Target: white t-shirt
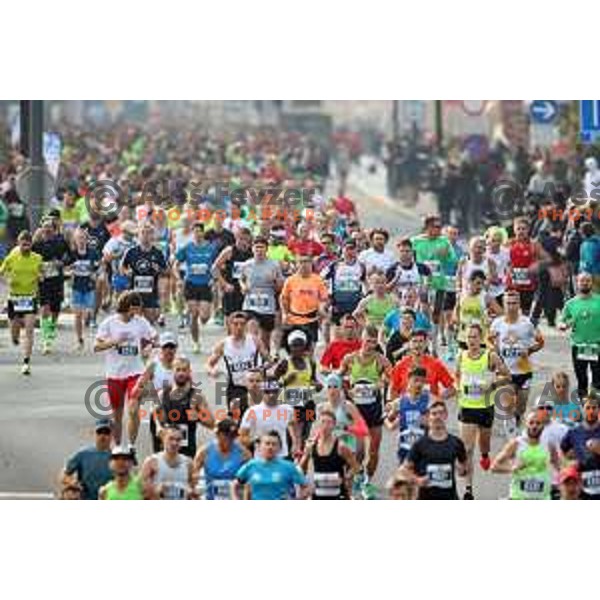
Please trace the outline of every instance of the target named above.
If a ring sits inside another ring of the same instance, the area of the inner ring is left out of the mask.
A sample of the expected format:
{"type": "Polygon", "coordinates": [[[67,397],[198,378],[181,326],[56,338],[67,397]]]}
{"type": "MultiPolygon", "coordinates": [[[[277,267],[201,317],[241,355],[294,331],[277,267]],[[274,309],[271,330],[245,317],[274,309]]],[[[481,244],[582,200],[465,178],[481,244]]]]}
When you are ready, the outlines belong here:
{"type": "Polygon", "coordinates": [[[106,378],[123,379],[138,374],[142,374],[145,370],[141,352],[142,348],[141,340],[151,340],[156,336],[156,332],[144,317],[136,316],[125,323],[118,314],[109,317],[102,322],[98,329],[96,339],[111,340],[119,340],[119,347],[106,350],[106,378]]]}
{"type": "MultiPolygon", "coordinates": [[[[252,438],[257,439],[272,430],[277,431],[281,438],[281,448],[279,456],[284,457],[289,454],[287,439],[287,430],[288,424],[292,423],[294,419],[294,410],[290,405],[284,404],[280,404],[273,406],[267,406],[263,401],[259,404],[251,407],[245,412],[240,428],[249,430],[252,438]]],[[[256,444],[256,449],[255,456],[258,456],[258,444],[256,444]]]]}
{"type": "Polygon", "coordinates": [[[382,252],[378,252],[372,248],[370,248],[361,252],[358,257],[359,261],[363,263],[369,272],[374,268],[383,271],[384,273],[396,263],[395,255],[386,249],[382,252]]]}
{"type": "Polygon", "coordinates": [[[516,323],[508,323],[504,316],[497,317],[492,323],[490,329],[492,333],[497,335],[500,354],[502,358],[510,370],[512,374],[525,374],[531,372],[532,368],[529,358],[522,357],[521,352],[532,346],[535,340],[536,329],[529,318],[521,315],[516,323]]]}

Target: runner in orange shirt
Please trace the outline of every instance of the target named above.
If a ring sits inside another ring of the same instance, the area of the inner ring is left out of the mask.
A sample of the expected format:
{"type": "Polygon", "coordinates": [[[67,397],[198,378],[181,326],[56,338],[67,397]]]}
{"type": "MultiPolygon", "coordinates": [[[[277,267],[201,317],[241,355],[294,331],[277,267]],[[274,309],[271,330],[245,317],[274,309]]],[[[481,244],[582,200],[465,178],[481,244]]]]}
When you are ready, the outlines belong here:
{"type": "Polygon", "coordinates": [[[433,397],[440,398],[441,394],[440,388],[444,388],[446,397],[454,396],[456,391],[452,374],[441,360],[427,353],[427,333],[421,330],[417,330],[412,334],[409,353],[394,366],[391,373],[391,400],[395,399],[406,390],[410,373],[413,368],[419,366],[426,370],[426,383],[433,397]]]}
{"type": "Polygon", "coordinates": [[[303,330],[308,336],[312,347],[318,341],[319,321],[327,318],[327,311],[329,299],[329,292],[327,286],[321,276],[313,272],[313,257],[304,255],[299,257],[297,273],[286,279],[280,296],[282,313],[283,334],[282,346],[287,348],[287,336],[292,330],[297,329],[303,330]]]}

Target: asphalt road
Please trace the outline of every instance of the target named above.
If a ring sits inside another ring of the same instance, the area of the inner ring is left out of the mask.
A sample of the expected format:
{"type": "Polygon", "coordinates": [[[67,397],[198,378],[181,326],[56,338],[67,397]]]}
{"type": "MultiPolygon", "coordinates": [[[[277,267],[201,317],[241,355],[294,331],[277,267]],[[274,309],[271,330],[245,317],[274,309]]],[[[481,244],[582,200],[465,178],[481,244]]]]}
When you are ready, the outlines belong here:
{"type": "MultiPolygon", "coordinates": [[[[104,357],[87,351],[83,356],[73,351],[74,335],[71,320],[67,315],[61,322],[57,352],[43,357],[36,343],[32,364],[33,373],[31,377],[22,376],[16,363],[17,353],[10,342],[7,328],[0,329],[0,498],[46,498],[56,489],[57,478],[66,458],[79,447],[93,440],[93,420],[85,406],[86,391],[99,385],[103,378],[104,357]]],[[[381,175],[369,176],[360,173],[351,178],[349,192],[358,202],[362,220],[367,227],[384,226],[396,236],[416,232],[419,226],[419,210],[409,209],[382,198],[381,175]]],[[[200,379],[210,402],[214,405],[214,381],[209,379],[204,368],[208,350],[224,335],[222,328],[210,323],[205,329],[204,354],[192,356],[189,335],[180,333],[180,342],[184,353],[192,357],[195,377],[200,379]]],[[[551,370],[564,367],[568,344],[562,334],[549,331],[546,349],[537,356],[536,383],[538,387],[551,370]]],[[[480,473],[478,469],[475,479],[475,492],[477,498],[492,499],[506,497],[508,488],[507,477],[480,473]]],[[[396,436],[385,431],[376,483],[383,484],[396,467],[396,436]]],[[[148,427],[143,425],[138,444],[140,456],[145,456],[150,450],[148,427]]],[[[455,409],[451,406],[450,430],[457,432],[455,409]]],[[[493,453],[505,442],[502,437],[494,436],[493,453]]],[[[172,316],[167,323],[168,330],[177,331],[172,316]]],[[[210,435],[200,427],[200,438],[210,435]]],[[[88,349],[94,334],[88,333],[88,349]]]]}

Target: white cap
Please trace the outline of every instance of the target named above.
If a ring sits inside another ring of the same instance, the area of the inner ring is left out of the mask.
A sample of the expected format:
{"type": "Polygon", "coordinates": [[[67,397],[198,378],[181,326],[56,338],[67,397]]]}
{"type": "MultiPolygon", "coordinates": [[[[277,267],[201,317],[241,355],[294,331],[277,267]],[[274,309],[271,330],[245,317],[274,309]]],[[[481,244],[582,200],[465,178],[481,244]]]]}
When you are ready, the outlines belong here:
{"type": "Polygon", "coordinates": [[[169,332],[165,332],[160,335],[159,344],[161,348],[167,345],[173,345],[178,346],[178,342],[177,338],[174,333],[169,332]]]}
{"type": "Polygon", "coordinates": [[[289,336],[287,341],[289,346],[295,342],[300,341],[304,343],[305,345],[308,341],[308,338],[304,332],[299,330],[294,330],[289,336]]]}

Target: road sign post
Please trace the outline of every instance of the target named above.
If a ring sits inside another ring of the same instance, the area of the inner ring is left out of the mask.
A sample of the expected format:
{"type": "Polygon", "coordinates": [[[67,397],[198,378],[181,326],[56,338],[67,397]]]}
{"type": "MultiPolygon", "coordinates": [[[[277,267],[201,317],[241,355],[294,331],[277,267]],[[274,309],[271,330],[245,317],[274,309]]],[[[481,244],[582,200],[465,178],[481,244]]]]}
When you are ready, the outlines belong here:
{"type": "Polygon", "coordinates": [[[600,137],[600,100],[580,100],[580,132],[581,140],[585,143],[592,143],[600,137]]]}

